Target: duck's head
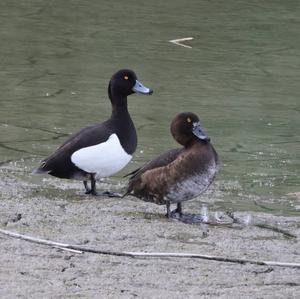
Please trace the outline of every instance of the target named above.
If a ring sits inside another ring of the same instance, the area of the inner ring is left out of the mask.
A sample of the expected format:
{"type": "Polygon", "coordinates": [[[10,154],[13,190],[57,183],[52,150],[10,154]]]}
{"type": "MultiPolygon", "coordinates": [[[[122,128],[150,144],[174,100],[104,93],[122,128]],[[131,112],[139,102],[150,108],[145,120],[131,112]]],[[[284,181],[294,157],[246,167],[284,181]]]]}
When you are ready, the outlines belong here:
{"type": "Polygon", "coordinates": [[[150,96],[153,92],[153,90],[144,86],[144,85],[137,80],[137,76],[136,75],[132,70],[127,69],[124,69],[117,71],[112,77],[109,83],[108,89],[108,93],[111,100],[112,101],[116,101],[121,100],[134,93],[149,94],[150,96]]]}
{"type": "Polygon", "coordinates": [[[211,140],[208,136],[203,130],[200,123],[199,119],[197,115],[191,112],[183,112],[185,113],[180,113],[175,116],[171,124],[171,133],[176,141],[182,145],[187,146],[197,139],[203,142],[208,142],[211,140]]]}

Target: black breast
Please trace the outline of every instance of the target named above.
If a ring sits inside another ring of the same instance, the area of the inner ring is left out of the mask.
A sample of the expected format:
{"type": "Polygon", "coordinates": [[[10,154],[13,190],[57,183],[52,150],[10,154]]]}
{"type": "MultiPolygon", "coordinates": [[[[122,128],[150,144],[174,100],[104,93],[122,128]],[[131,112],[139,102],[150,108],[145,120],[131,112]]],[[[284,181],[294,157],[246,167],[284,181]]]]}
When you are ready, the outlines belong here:
{"type": "Polygon", "coordinates": [[[135,127],[129,113],[125,113],[117,115],[113,115],[109,123],[110,129],[111,131],[116,133],[120,141],[121,145],[126,152],[127,154],[132,155],[135,151],[137,147],[137,135],[135,127]]]}

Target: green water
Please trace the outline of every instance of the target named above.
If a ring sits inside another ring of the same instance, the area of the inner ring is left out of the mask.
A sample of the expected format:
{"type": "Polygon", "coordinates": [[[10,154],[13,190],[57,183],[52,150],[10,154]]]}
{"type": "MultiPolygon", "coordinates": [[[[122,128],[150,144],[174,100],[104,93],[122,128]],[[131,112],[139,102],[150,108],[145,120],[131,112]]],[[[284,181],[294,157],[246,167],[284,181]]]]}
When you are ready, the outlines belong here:
{"type": "MultiPolygon", "coordinates": [[[[139,144],[134,161],[121,173],[125,173],[168,148],[176,146],[169,133],[169,124],[175,114],[182,111],[193,111],[199,115],[221,158],[222,168],[216,182],[207,198],[213,198],[216,206],[241,210],[262,210],[286,215],[300,213],[300,199],[286,194],[300,192],[300,22],[300,4],[299,0],[289,1],[178,1],[75,1],[1,0],[0,5],[0,164],[2,168],[10,161],[22,161],[24,169],[28,172],[65,140],[67,135],[87,125],[104,120],[111,114],[106,92],[109,78],[119,68],[129,67],[135,70],[141,82],[154,89],[155,93],[150,97],[135,95],[129,98],[129,109],[138,130],[139,144]],[[186,48],[172,44],[168,40],[193,36],[193,41],[185,42],[193,48],[186,48]]],[[[123,180],[120,173],[113,180],[123,180]]]]}

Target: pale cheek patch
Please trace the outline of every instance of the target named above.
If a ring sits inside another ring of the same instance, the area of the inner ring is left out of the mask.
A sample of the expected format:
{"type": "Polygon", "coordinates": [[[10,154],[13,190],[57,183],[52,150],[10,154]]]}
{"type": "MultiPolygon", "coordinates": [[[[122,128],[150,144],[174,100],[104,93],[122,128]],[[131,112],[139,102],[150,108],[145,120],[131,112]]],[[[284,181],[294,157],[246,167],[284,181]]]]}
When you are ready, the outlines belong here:
{"type": "Polygon", "coordinates": [[[79,168],[89,173],[95,173],[97,178],[110,176],[116,173],[126,166],[132,158],[132,156],[126,153],[122,147],[118,138],[116,134],[112,134],[108,139],[108,140],[100,144],[80,149],[72,154],[71,161],[79,168]]]}

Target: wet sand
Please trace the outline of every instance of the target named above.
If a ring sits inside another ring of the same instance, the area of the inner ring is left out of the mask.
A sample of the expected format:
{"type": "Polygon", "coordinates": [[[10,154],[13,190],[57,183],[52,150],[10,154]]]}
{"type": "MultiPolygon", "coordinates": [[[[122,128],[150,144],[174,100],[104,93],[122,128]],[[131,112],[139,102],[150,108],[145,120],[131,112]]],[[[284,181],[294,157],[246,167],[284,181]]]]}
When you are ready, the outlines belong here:
{"type": "MultiPolygon", "coordinates": [[[[300,217],[283,217],[260,213],[250,213],[257,219],[263,219],[295,234],[298,238],[287,238],[283,233],[251,226],[234,226],[190,225],[168,220],[164,216],[166,208],[140,201],[131,197],[122,199],[84,196],[80,182],[62,181],[50,177],[38,178],[18,173],[13,166],[1,167],[0,189],[2,193],[0,214],[1,228],[28,235],[66,243],[86,245],[94,248],[119,251],[174,252],[198,253],[236,258],[300,263],[299,239],[300,235],[300,217]]],[[[161,259],[151,258],[145,259],[99,255],[90,253],[77,254],[0,235],[1,245],[0,298],[184,298],[300,298],[300,269],[270,266],[245,265],[222,262],[189,259],[167,258],[161,259]]],[[[194,212],[192,207],[187,205],[188,210],[194,212]]],[[[248,213],[240,213],[241,218],[248,213]]]]}

